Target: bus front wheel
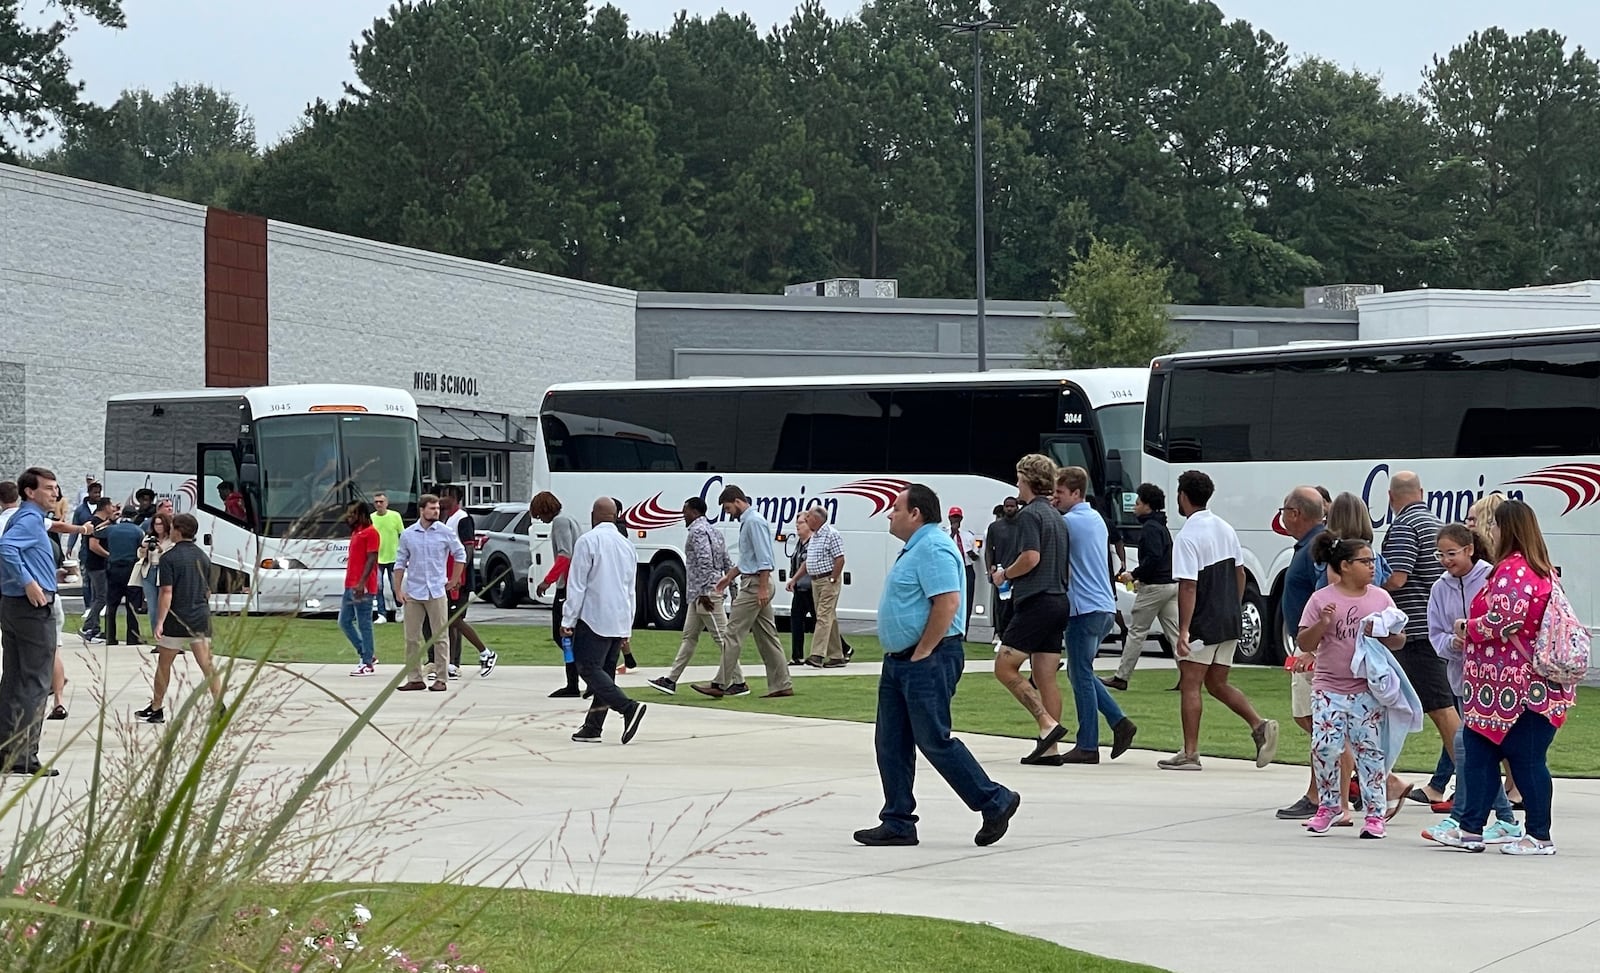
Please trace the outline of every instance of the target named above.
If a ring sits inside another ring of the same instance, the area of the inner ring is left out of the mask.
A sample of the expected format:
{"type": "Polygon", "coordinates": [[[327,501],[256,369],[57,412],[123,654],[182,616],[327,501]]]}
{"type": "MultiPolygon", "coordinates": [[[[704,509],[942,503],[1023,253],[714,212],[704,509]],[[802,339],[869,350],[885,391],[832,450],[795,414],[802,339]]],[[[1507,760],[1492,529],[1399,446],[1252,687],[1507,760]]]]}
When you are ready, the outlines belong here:
{"type": "Polygon", "coordinates": [[[1241,608],[1241,631],[1234,657],[1235,664],[1266,665],[1273,663],[1271,641],[1268,637],[1268,612],[1264,601],[1254,581],[1247,581],[1245,595],[1241,608]]]}
{"type": "Polygon", "coordinates": [[[686,615],[686,601],[685,594],[686,582],[684,568],[675,561],[664,561],[651,569],[646,587],[649,622],[653,623],[659,630],[682,630],[686,615]]]}

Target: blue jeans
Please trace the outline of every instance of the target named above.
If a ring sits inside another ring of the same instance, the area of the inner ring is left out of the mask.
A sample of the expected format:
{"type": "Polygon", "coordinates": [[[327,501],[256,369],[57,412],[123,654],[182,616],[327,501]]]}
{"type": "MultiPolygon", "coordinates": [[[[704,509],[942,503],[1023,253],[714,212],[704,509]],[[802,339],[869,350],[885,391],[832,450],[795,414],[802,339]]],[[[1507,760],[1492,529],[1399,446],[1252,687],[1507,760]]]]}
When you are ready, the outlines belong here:
{"type": "Polygon", "coordinates": [[[372,619],[371,600],[369,596],[347,588],[342,597],[339,623],[342,630],[358,653],[361,663],[371,666],[374,662],[375,654],[372,619]]]}
{"type": "Polygon", "coordinates": [[[1113,625],[1115,616],[1113,612],[1089,612],[1070,616],[1065,637],[1068,672],[1078,724],[1075,746],[1083,750],[1098,750],[1098,718],[1103,714],[1109,726],[1114,726],[1126,717],[1109,691],[1094,674],[1093,662],[1104,639],[1113,625]]]}
{"type": "Polygon", "coordinates": [[[929,656],[917,663],[885,656],[879,686],[876,720],[875,750],[885,801],[879,820],[899,834],[915,834],[918,819],[913,788],[918,749],[969,808],[989,818],[1003,813],[1014,796],[1013,792],[992,780],[962,742],[951,737],[950,705],[965,664],[962,635],[946,636],[929,656]]]}
{"type": "Polygon", "coordinates": [[[1547,762],[1547,752],[1557,729],[1543,716],[1525,710],[1500,744],[1470,729],[1465,734],[1465,766],[1457,776],[1458,796],[1464,787],[1468,793],[1468,808],[1458,819],[1462,831],[1480,835],[1486,823],[1494,788],[1500,784],[1500,760],[1506,760],[1523,797],[1527,834],[1539,840],[1550,841],[1551,811],[1553,785],[1547,762]]]}
{"type": "MultiPolygon", "coordinates": [[[[1515,823],[1514,809],[1504,789],[1503,781],[1497,771],[1492,799],[1492,811],[1498,820],[1509,823],[1515,823]]],[[[1463,780],[1458,776],[1452,815],[1458,822],[1470,811],[1468,789],[1463,784],[1463,780]]],[[[1465,740],[1466,730],[1464,726],[1457,730],[1454,740],[1454,767],[1466,768],[1465,748],[1465,740]]]]}
{"type": "Polygon", "coordinates": [[[159,590],[157,570],[152,567],[141,581],[141,587],[145,597],[148,623],[152,644],[154,642],[159,603],[159,590]]]}
{"type": "Polygon", "coordinates": [[[390,610],[385,600],[385,585],[387,585],[391,595],[393,594],[393,578],[394,564],[378,564],[378,588],[376,598],[376,606],[375,610],[378,614],[386,616],[390,610]]]}

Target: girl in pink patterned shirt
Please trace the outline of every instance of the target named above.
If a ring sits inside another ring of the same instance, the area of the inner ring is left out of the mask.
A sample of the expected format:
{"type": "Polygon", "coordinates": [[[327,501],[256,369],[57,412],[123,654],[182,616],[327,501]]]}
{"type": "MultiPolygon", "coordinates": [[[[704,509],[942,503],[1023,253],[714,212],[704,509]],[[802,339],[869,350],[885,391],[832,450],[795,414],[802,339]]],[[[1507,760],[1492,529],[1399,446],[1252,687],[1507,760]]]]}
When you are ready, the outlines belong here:
{"type": "Polygon", "coordinates": [[[1547,762],[1547,751],[1575,698],[1573,688],[1544,680],[1533,669],[1533,647],[1556,579],[1547,548],[1533,511],[1523,502],[1508,499],[1495,511],[1489,534],[1501,558],[1483,590],[1473,599],[1468,618],[1455,621],[1455,632],[1464,644],[1465,772],[1458,777],[1458,787],[1470,787],[1474,797],[1458,828],[1439,834],[1439,843],[1474,851],[1484,850],[1482,835],[1502,759],[1507,760],[1523,794],[1527,837],[1501,846],[1501,853],[1526,856],[1553,855],[1557,851],[1550,837],[1552,782],[1547,762]]]}

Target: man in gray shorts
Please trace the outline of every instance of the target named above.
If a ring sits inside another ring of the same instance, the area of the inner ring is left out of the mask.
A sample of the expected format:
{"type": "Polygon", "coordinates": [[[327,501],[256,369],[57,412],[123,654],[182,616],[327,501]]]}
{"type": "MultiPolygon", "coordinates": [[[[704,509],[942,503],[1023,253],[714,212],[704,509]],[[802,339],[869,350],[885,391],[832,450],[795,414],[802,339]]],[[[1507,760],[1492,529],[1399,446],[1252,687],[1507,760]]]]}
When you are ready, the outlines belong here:
{"type": "Polygon", "coordinates": [[[199,523],[192,514],[177,514],[173,520],[174,546],[163,554],[158,566],[159,599],[154,633],[158,655],[158,669],[154,678],[152,702],[149,707],[134,714],[147,723],[165,723],[164,697],[170,683],[173,661],[186,651],[190,651],[205,677],[212,695],[222,712],[222,682],[216,673],[211,650],[212,629],[209,602],[211,591],[212,564],[206,554],[194,542],[199,523]]]}
{"type": "Polygon", "coordinates": [[[1241,629],[1241,608],[1245,583],[1242,549],[1233,527],[1206,509],[1215,487],[1207,474],[1189,470],[1178,477],[1178,510],[1187,520],[1174,543],[1173,576],[1179,583],[1179,634],[1174,648],[1180,671],[1181,712],[1183,748],[1177,755],[1157,761],[1162,770],[1201,771],[1197,744],[1202,711],[1201,687],[1250,725],[1258,769],[1266,767],[1277,752],[1278,722],[1261,718],[1246,695],[1227,681],[1241,629]]]}

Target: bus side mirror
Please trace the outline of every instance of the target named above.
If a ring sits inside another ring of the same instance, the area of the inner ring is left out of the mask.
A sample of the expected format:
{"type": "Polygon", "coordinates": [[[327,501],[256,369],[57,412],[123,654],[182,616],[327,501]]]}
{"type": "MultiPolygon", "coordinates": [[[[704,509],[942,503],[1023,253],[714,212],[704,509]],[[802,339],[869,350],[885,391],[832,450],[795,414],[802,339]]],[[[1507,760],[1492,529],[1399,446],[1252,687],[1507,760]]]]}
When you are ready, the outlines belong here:
{"type": "Polygon", "coordinates": [[[1119,450],[1109,450],[1107,454],[1106,469],[1106,485],[1108,493],[1114,489],[1120,490],[1120,486],[1123,482],[1124,472],[1119,450]]]}
{"type": "Polygon", "coordinates": [[[447,458],[435,457],[434,462],[435,482],[440,485],[454,483],[455,479],[453,465],[453,461],[447,458]]]}
{"type": "Polygon", "coordinates": [[[241,488],[249,488],[258,490],[260,485],[260,467],[253,457],[248,457],[239,465],[239,478],[241,488]]]}

